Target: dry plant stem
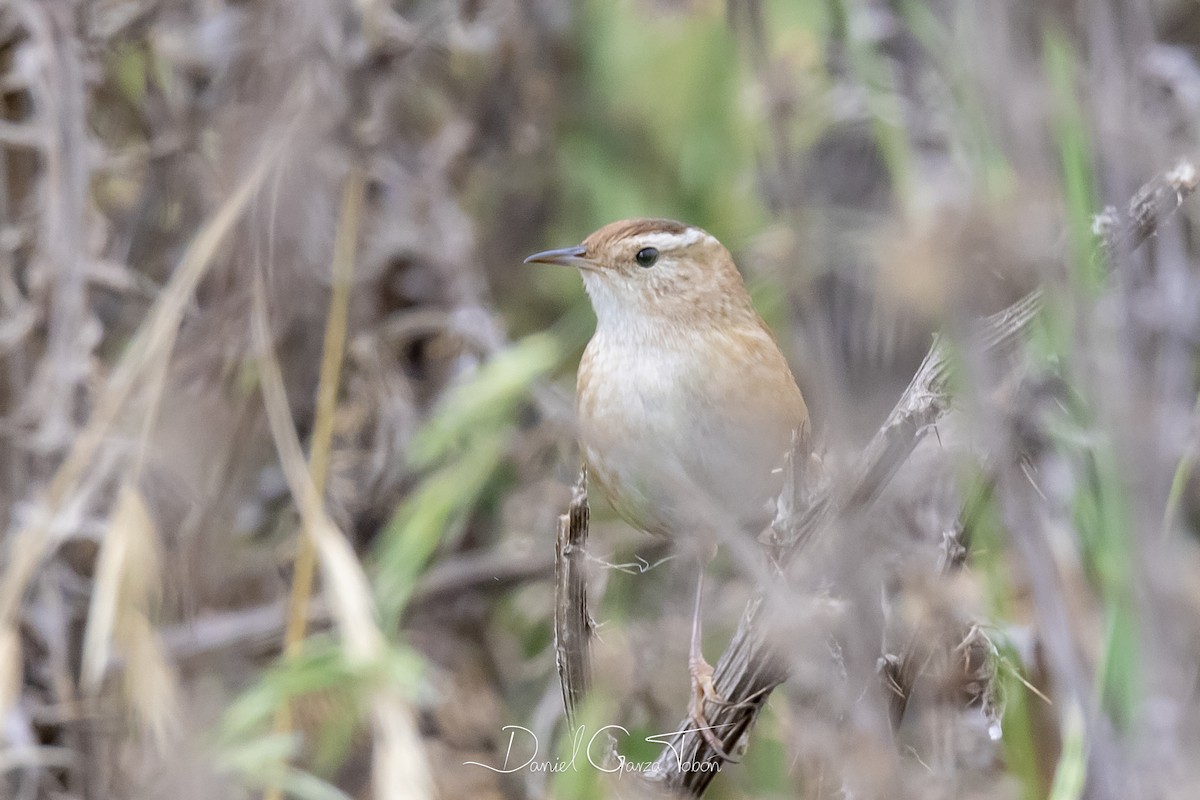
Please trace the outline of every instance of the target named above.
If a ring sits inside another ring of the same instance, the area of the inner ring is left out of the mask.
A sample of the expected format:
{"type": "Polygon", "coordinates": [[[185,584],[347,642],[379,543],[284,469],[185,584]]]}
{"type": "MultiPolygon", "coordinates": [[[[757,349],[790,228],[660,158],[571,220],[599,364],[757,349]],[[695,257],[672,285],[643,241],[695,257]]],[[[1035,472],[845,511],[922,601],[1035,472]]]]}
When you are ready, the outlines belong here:
{"type": "Polygon", "coordinates": [[[589,530],[589,508],[587,500],[587,474],[584,468],[575,486],[567,512],[559,517],[556,544],[555,579],[555,641],[556,663],[559,674],[568,724],[573,728],[578,715],[578,709],[591,685],[591,641],[595,626],[588,609],[585,565],[586,547],[589,530]]]}
{"type": "MultiPolygon", "coordinates": [[[[302,521],[306,537],[311,539],[321,567],[331,611],[349,664],[363,666],[379,664],[385,654],[385,643],[367,579],[353,550],[326,511],[321,496],[313,482],[293,422],[278,361],[275,356],[266,311],[265,288],[261,272],[256,272],[253,287],[252,337],[258,352],[263,399],[268,423],[284,475],[302,521]]],[[[375,737],[373,766],[375,797],[399,800],[422,800],[433,797],[433,783],[411,710],[399,699],[393,687],[381,682],[373,689],[370,705],[375,737]]]]}
{"type": "MultiPolygon", "coordinates": [[[[327,475],[338,389],[346,345],[349,301],[364,195],[364,175],[356,166],[346,176],[343,187],[339,224],[334,244],[331,292],[317,392],[315,418],[309,457],[309,470],[317,492],[323,493],[327,475]]],[[[289,599],[284,642],[285,657],[295,657],[301,652],[306,631],[307,611],[314,581],[316,556],[312,538],[300,536],[289,599]]],[[[284,703],[277,712],[273,728],[277,734],[290,732],[292,724],[290,705],[284,703]]],[[[264,800],[279,800],[282,795],[279,787],[270,787],[264,794],[264,800]]]]}
{"type": "MultiPolygon", "coordinates": [[[[795,557],[801,548],[826,529],[835,514],[862,513],[874,502],[925,434],[949,408],[948,383],[950,364],[943,346],[936,340],[902,397],[857,462],[847,493],[822,489],[782,526],[773,558],[782,568],[795,557]]],[[[714,683],[718,693],[732,704],[727,706],[707,705],[705,712],[726,752],[735,752],[742,737],[753,724],[770,691],[785,679],[786,673],[773,653],[765,626],[758,624],[765,598],[761,594],[749,602],[731,642],[716,665],[714,683]]],[[[1131,201],[1127,217],[1102,232],[1101,255],[1106,256],[1130,250],[1145,242],[1197,187],[1196,169],[1188,162],[1146,184],[1131,201]]],[[[724,761],[685,718],[646,776],[671,789],[700,797],[715,776],[716,769],[696,769],[695,764],[721,765],[724,761]]],[[[1003,311],[984,319],[980,331],[980,346],[991,354],[1001,353],[1018,343],[1042,307],[1042,294],[1038,289],[1003,311]]],[[[780,502],[790,506],[788,497],[780,502]]]]}
{"type": "Polygon", "coordinates": [[[71,404],[80,381],[85,377],[89,349],[83,341],[83,330],[87,317],[84,245],[87,187],[90,178],[87,139],[85,78],[76,43],[78,37],[73,2],[47,2],[26,16],[37,37],[42,38],[49,54],[39,100],[47,106],[42,123],[46,125],[49,141],[43,151],[48,195],[43,220],[42,243],[55,280],[48,331],[50,356],[45,362],[52,372],[45,390],[41,434],[56,452],[76,428],[71,404]]]}

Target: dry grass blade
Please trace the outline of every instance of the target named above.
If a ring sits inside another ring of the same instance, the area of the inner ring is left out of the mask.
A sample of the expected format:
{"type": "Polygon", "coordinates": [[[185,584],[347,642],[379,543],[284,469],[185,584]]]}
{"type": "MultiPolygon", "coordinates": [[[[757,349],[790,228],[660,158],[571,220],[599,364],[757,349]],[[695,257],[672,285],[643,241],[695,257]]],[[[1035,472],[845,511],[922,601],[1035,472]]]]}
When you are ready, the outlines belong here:
{"type": "Polygon", "coordinates": [[[178,680],[176,671],[149,617],[137,612],[128,615],[121,625],[121,645],[127,655],[127,668],[123,675],[123,686],[127,703],[144,731],[148,732],[151,740],[161,749],[168,743],[178,724],[178,680]]]}
{"type": "MultiPolygon", "coordinates": [[[[332,614],[343,641],[346,655],[351,664],[372,664],[381,662],[385,648],[368,582],[348,542],[328,515],[307,464],[293,424],[279,364],[275,357],[267,316],[265,292],[261,272],[255,272],[251,326],[254,344],[258,350],[261,385],[268,423],[289,488],[298,509],[306,536],[310,538],[321,565],[332,614]]],[[[416,800],[433,797],[433,784],[411,713],[388,686],[378,686],[370,704],[376,733],[375,782],[376,797],[397,800],[416,800]]]]}
{"type": "Polygon", "coordinates": [[[11,708],[19,694],[23,675],[21,639],[16,629],[11,627],[0,628],[0,708],[11,708]]]}
{"type": "Polygon", "coordinates": [[[175,719],[175,676],[150,622],[149,613],[159,594],[159,563],[155,526],[141,494],[134,485],[127,483],[120,490],[99,555],[84,639],[81,670],[83,688],[92,694],[100,692],[114,643],[125,653],[127,666],[123,676],[127,698],[139,721],[160,746],[165,742],[175,719]]]}
{"type": "Polygon", "coordinates": [[[251,325],[255,345],[259,351],[259,365],[263,397],[270,429],[289,488],[297,504],[306,536],[312,539],[328,584],[332,610],[352,661],[369,663],[380,654],[383,642],[366,579],[351,548],[328,515],[312,478],[293,424],[279,365],[275,357],[266,315],[265,289],[260,275],[256,275],[254,286],[254,304],[251,325]]]}
{"type": "Polygon", "coordinates": [[[109,658],[109,648],[127,592],[123,591],[131,565],[130,551],[135,547],[135,540],[154,539],[153,523],[144,501],[136,488],[125,484],[121,489],[113,509],[97,562],[94,589],[91,596],[82,657],[81,682],[85,690],[95,693],[99,690],[109,658]]]}
{"type": "MultiPolygon", "coordinates": [[[[364,196],[364,177],[361,169],[353,168],[345,179],[338,230],[334,246],[332,269],[332,286],[317,393],[316,410],[309,460],[309,468],[316,491],[323,494],[327,475],[339,383],[346,345],[349,300],[364,196]]],[[[316,558],[312,537],[302,536],[299,541],[288,606],[284,643],[285,654],[292,657],[301,651],[307,627],[307,610],[314,583],[316,558]]],[[[274,726],[276,733],[287,733],[291,727],[290,706],[284,705],[278,711],[274,726]]],[[[272,786],[264,794],[264,800],[272,800],[281,797],[281,790],[272,786]]]]}

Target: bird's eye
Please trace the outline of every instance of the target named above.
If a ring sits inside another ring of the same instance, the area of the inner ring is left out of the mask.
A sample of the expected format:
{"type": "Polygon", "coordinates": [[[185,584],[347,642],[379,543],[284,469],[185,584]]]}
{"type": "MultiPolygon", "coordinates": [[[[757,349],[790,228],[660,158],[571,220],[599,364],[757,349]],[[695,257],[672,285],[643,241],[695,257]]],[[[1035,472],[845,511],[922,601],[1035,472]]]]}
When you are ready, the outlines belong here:
{"type": "Polygon", "coordinates": [[[636,262],[643,268],[648,268],[654,265],[658,259],[659,255],[659,251],[655,248],[651,247],[647,247],[640,250],[635,257],[636,262]]]}

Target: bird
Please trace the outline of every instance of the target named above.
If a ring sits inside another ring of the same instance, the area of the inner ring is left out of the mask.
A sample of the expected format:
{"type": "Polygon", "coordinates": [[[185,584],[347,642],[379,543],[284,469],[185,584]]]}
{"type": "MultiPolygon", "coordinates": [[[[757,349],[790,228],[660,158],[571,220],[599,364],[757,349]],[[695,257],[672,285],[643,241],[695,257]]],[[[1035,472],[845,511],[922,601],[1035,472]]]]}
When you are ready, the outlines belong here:
{"type": "Polygon", "coordinates": [[[664,538],[697,556],[699,567],[689,660],[692,696],[688,714],[714,750],[724,753],[703,718],[704,701],[723,702],[713,686],[712,671],[700,647],[700,611],[705,567],[720,542],[732,537],[756,537],[769,526],[782,485],[782,465],[793,448],[807,449],[810,422],[807,406],[787,361],[766,323],[757,313],[732,255],[715,237],[699,227],[668,219],[640,218],[613,222],[588,235],[580,245],[530,254],[524,262],[572,267],[579,271],[596,316],[596,326],[578,367],[576,394],[577,434],[586,471],[619,515],[635,528],[664,538]]]}

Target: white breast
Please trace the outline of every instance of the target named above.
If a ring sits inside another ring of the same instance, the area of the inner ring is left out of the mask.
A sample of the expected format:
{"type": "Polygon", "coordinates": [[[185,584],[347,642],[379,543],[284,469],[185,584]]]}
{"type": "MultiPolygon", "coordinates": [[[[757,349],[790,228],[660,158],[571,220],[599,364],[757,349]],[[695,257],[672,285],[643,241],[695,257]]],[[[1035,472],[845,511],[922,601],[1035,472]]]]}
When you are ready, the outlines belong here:
{"type": "MultiPolygon", "coordinates": [[[[715,365],[697,360],[695,343],[647,329],[619,331],[603,326],[588,346],[586,386],[581,385],[578,400],[581,443],[585,459],[620,514],[637,527],[652,533],[711,541],[736,531],[760,529],[770,517],[769,499],[774,496],[770,457],[764,455],[761,431],[739,430],[719,397],[713,396],[710,374],[715,365]]],[[[787,446],[786,438],[775,441],[781,449],[787,446]]]]}

